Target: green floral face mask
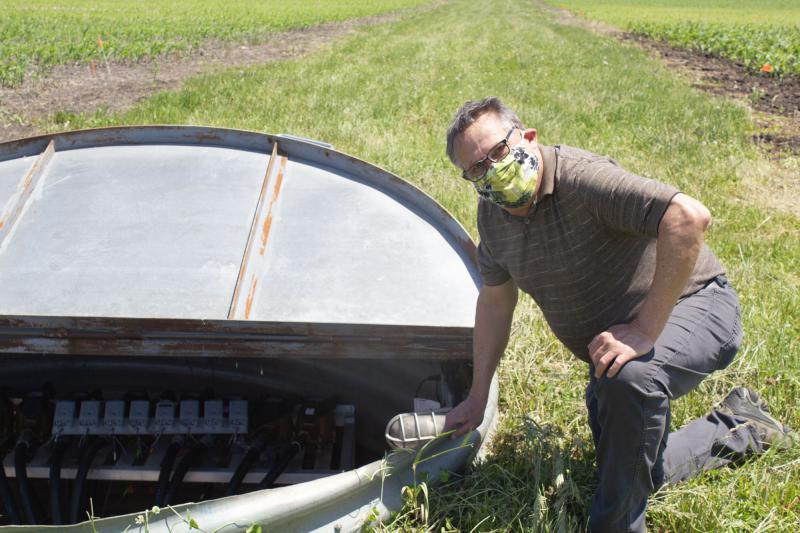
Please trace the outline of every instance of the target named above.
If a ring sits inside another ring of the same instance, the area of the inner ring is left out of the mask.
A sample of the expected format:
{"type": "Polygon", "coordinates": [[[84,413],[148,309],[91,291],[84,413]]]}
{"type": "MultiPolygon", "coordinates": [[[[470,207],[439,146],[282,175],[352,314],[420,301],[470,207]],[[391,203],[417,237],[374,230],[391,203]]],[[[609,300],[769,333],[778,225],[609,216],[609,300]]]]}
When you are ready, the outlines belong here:
{"type": "Polygon", "coordinates": [[[484,177],[474,182],[474,186],[479,195],[500,206],[511,208],[521,207],[530,200],[535,192],[540,164],[537,156],[528,152],[523,147],[519,146],[509,152],[506,157],[491,166],[484,177]]]}

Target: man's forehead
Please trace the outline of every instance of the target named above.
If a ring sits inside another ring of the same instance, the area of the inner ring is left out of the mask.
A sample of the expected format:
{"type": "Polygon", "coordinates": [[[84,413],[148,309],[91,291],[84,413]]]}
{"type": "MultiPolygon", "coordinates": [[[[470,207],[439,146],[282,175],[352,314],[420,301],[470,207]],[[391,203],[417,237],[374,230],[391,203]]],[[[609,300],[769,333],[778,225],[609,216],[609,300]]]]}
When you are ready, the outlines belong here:
{"type": "Polygon", "coordinates": [[[479,117],[468,127],[464,131],[459,140],[460,150],[470,152],[476,152],[485,151],[505,137],[507,130],[503,125],[501,120],[497,116],[487,113],[479,117]]]}
{"type": "Polygon", "coordinates": [[[502,120],[498,115],[492,112],[487,112],[477,118],[473,124],[468,128],[473,130],[471,133],[476,136],[481,137],[485,135],[495,135],[499,133],[504,135],[507,128],[503,125],[502,120]]]}

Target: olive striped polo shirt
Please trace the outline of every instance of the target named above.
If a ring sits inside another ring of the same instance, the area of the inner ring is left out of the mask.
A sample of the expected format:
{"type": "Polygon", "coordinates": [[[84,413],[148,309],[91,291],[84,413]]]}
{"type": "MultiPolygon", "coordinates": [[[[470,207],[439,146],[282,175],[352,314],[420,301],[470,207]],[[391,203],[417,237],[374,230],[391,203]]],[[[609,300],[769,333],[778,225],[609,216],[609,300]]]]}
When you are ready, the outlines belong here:
{"type": "MultiPolygon", "coordinates": [[[[623,169],[612,159],[569,146],[557,145],[553,147],[541,146],[544,172],[540,186],[541,194],[526,216],[514,216],[483,198],[479,200],[478,213],[479,244],[478,257],[482,278],[487,285],[498,285],[512,278],[519,288],[532,296],[541,309],[554,334],[579,358],[589,362],[587,345],[595,335],[614,325],[632,320],[646,296],[652,281],[656,264],[656,239],[659,223],[669,203],[678,190],[670,185],[638,176],[623,169]]],[[[703,244],[692,275],[681,296],[695,292],[724,270],[709,248],[703,244]]]]}

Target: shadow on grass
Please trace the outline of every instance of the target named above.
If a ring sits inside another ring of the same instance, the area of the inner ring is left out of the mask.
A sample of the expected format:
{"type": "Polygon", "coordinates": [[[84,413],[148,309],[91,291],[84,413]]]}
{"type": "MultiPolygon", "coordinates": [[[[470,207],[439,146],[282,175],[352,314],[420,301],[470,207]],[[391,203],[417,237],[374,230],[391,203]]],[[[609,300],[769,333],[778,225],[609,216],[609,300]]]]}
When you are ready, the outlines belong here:
{"type": "Polygon", "coordinates": [[[425,525],[430,530],[484,531],[488,530],[563,531],[585,530],[591,498],[596,486],[593,444],[551,425],[540,425],[528,416],[505,420],[494,439],[488,457],[463,475],[453,477],[430,492],[430,516],[425,525]]]}

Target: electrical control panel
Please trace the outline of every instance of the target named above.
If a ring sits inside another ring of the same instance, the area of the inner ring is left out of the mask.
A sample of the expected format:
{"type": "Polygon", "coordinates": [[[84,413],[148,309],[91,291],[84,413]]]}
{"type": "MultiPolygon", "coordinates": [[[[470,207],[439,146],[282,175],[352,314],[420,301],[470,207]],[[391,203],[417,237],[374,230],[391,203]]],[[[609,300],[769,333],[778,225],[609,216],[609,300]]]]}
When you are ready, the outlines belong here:
{"type": "MultiPolygon", "coordinates": [[[[103,481],[103,507],[111,514],[118,513],[116,504],[127,510],[146,508],[162,500],[165,505],[195,500],[210,490],[231,494],[316,480],[356,467],[355,405],[338,403],[335,398],[266,396],[245,397],[208,394],[166,391],[150,396],[116,390],[109,394],[81,392],[42,401],[42,395],[11,397],[5,406],[17,410],[8,420],[26,430],[24,465],[20,460],[20,446],[8,447],[0,457],[0,463],[6,482],[16,490],[20,501],[50,493],[51,509],[63,507],[60,490],[71,483],[71,494],[87,493],[92,499],[93,481],[103,481]],[[37,424],[30,423],[31,413],[38,414],[37,424]],[[37,412],[31,406],[42,406],[37,412]]],[[[81,514],[72,498],[68,520],[78,520],[81,514]]],[[[64,523],[66,515],[53,515],[53,523],[64,523]]],[[[11,427],[10,434],[19,434],[19,428],[11,427]]],[[[5,515],[0,515],[0,525],[8,521],[5,515]]]]}

